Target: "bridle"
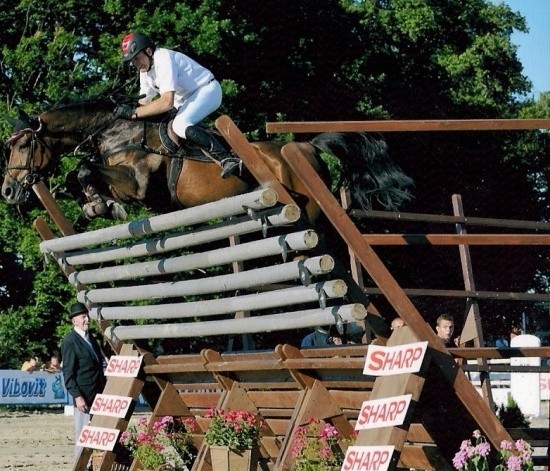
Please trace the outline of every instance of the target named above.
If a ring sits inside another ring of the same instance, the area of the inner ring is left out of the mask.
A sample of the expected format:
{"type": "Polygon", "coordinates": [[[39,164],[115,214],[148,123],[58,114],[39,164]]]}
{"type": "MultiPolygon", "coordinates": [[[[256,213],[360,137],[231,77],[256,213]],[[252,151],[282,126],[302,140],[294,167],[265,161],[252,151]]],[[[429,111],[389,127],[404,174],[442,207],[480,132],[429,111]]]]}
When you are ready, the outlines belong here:
{"type": "Polygon", "coordinates": [[[13,147],[16,142],[25,135],[31,133],[30,144],[30,148],[24,164],[18,165],[9,165],[9,161],[6,167],[6,173],[16,182],[24,188],[30,187],[38,182],[40,178],[38,171],[43,167],[45,158],[40,152],[40,160],[35,163],[35,154],[40,144],[46,149],[51,152],[51,148],[40,135],[45,127],[44,121],[39,117],[37,117],[39,125],[37,129],[34,129],[30,126],[16,132],[9,137],[6,142],[13,147]],[[13,170],[26,170],[27,172],[22,182],[15,178],[9,172],[13,170]]]}

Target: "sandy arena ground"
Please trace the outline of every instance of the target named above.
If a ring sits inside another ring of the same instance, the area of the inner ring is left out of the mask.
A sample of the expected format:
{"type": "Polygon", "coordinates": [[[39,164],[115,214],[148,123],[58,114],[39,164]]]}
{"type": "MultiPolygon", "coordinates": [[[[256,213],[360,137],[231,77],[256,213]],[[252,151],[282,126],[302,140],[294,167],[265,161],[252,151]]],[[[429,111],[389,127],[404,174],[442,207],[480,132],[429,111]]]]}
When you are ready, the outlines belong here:
{"type": "MultiPolygon", "coordinates": [[[[73,463],[73,417],[64,415],[63,408],[53,408],[41,411],[7,410],[0,410],[0,471],[71,471],[73,463]]],[[[548,427],[550,423],[548,401],[544,401],[541,417],[532,420],[531,427],[548,427]]]]}
{"type": "Polygon", "coordinates": [[[44,411],[0,410],[0,470],[64,471],[72,469],[74,452],[73,443],[73,417],[65,416],[62,408],[57,408],[44,411]]]}

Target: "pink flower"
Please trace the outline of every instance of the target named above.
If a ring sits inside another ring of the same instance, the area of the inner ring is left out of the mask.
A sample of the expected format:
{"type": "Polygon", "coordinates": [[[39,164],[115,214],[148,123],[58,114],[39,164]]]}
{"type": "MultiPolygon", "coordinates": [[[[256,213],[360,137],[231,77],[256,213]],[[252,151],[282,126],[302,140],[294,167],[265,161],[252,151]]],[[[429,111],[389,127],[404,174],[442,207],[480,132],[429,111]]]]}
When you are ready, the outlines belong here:
{"type": "Polygon", "coordinates": [[[467,456],[464,450],[455,454],[455,455],[452,461],[453,465],[457,470],[461,470],[465,468],[466,466],[467,460],[467,456]]]}
{"type": "Polygon", "coordinates": [[[333,439],[337,438],[339,434],[338,431],[333,425],[329,424],[325,424],[324,428],[323,428],[319,437],[319,438],[324,439],[333,439]]]}
{"type": "Polygon", "coordinates": [[[490,446],[487,442],[482,442],[476,446],[476,453],[483,457],[487,457],[489,455],[491,447],[490,446]]]}
{"type": "Polygon", "coordinates": [[[508,468],[509,471],[521,471],[521,460],[519,457],[515,456],[511,456],[506,460],[506,464],[508,468]]]}
{"type": "Polygon", "coordinates": [[[325,447],[327,446],[320,448],[320,456],[325,460],[329,460],[331,457],[332,453],[330,447],[325,447]]]}
{"type": "Polygon", "coordinates": [[[530,445],[522,439],[518,439],[515,443],[516,450],[521,451],[523,451],[527,449],[530,445]]]}
{"type": "Polygon", "coordinates": [[[503,440],[500,445],[501,450],[513,450],[513,443],[507,440],[503,440]]]}

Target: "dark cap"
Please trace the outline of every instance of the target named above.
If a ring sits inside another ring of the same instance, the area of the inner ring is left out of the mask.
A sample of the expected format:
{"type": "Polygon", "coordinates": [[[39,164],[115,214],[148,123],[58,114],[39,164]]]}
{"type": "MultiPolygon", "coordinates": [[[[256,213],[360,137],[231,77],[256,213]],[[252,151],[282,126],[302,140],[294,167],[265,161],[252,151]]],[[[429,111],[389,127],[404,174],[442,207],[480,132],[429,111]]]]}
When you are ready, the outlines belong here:
{"type": "Polygon", "coordinates": [[[71,306],[69,315],[69,319],[71,319],[76,316],[84,313],[88,315],[88,310],[84,304],[79,302],[77,302],[71,306]]]}

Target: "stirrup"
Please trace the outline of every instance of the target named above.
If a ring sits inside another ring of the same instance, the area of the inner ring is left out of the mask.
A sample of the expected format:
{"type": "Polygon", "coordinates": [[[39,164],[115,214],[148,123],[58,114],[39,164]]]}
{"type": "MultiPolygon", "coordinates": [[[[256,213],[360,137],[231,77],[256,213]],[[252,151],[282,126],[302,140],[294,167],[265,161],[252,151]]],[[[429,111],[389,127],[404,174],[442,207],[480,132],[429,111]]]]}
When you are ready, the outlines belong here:
{"type": "Polygon", "coordinates": [[[222,169],[221,174],[222,179],[225,179],[235,174],[235,172],[238,168],[238,175],[242,174],[241,173],[242,167],[242,161],[235,157],[229,157],[222,159],[221,164],[222,169]]]}

